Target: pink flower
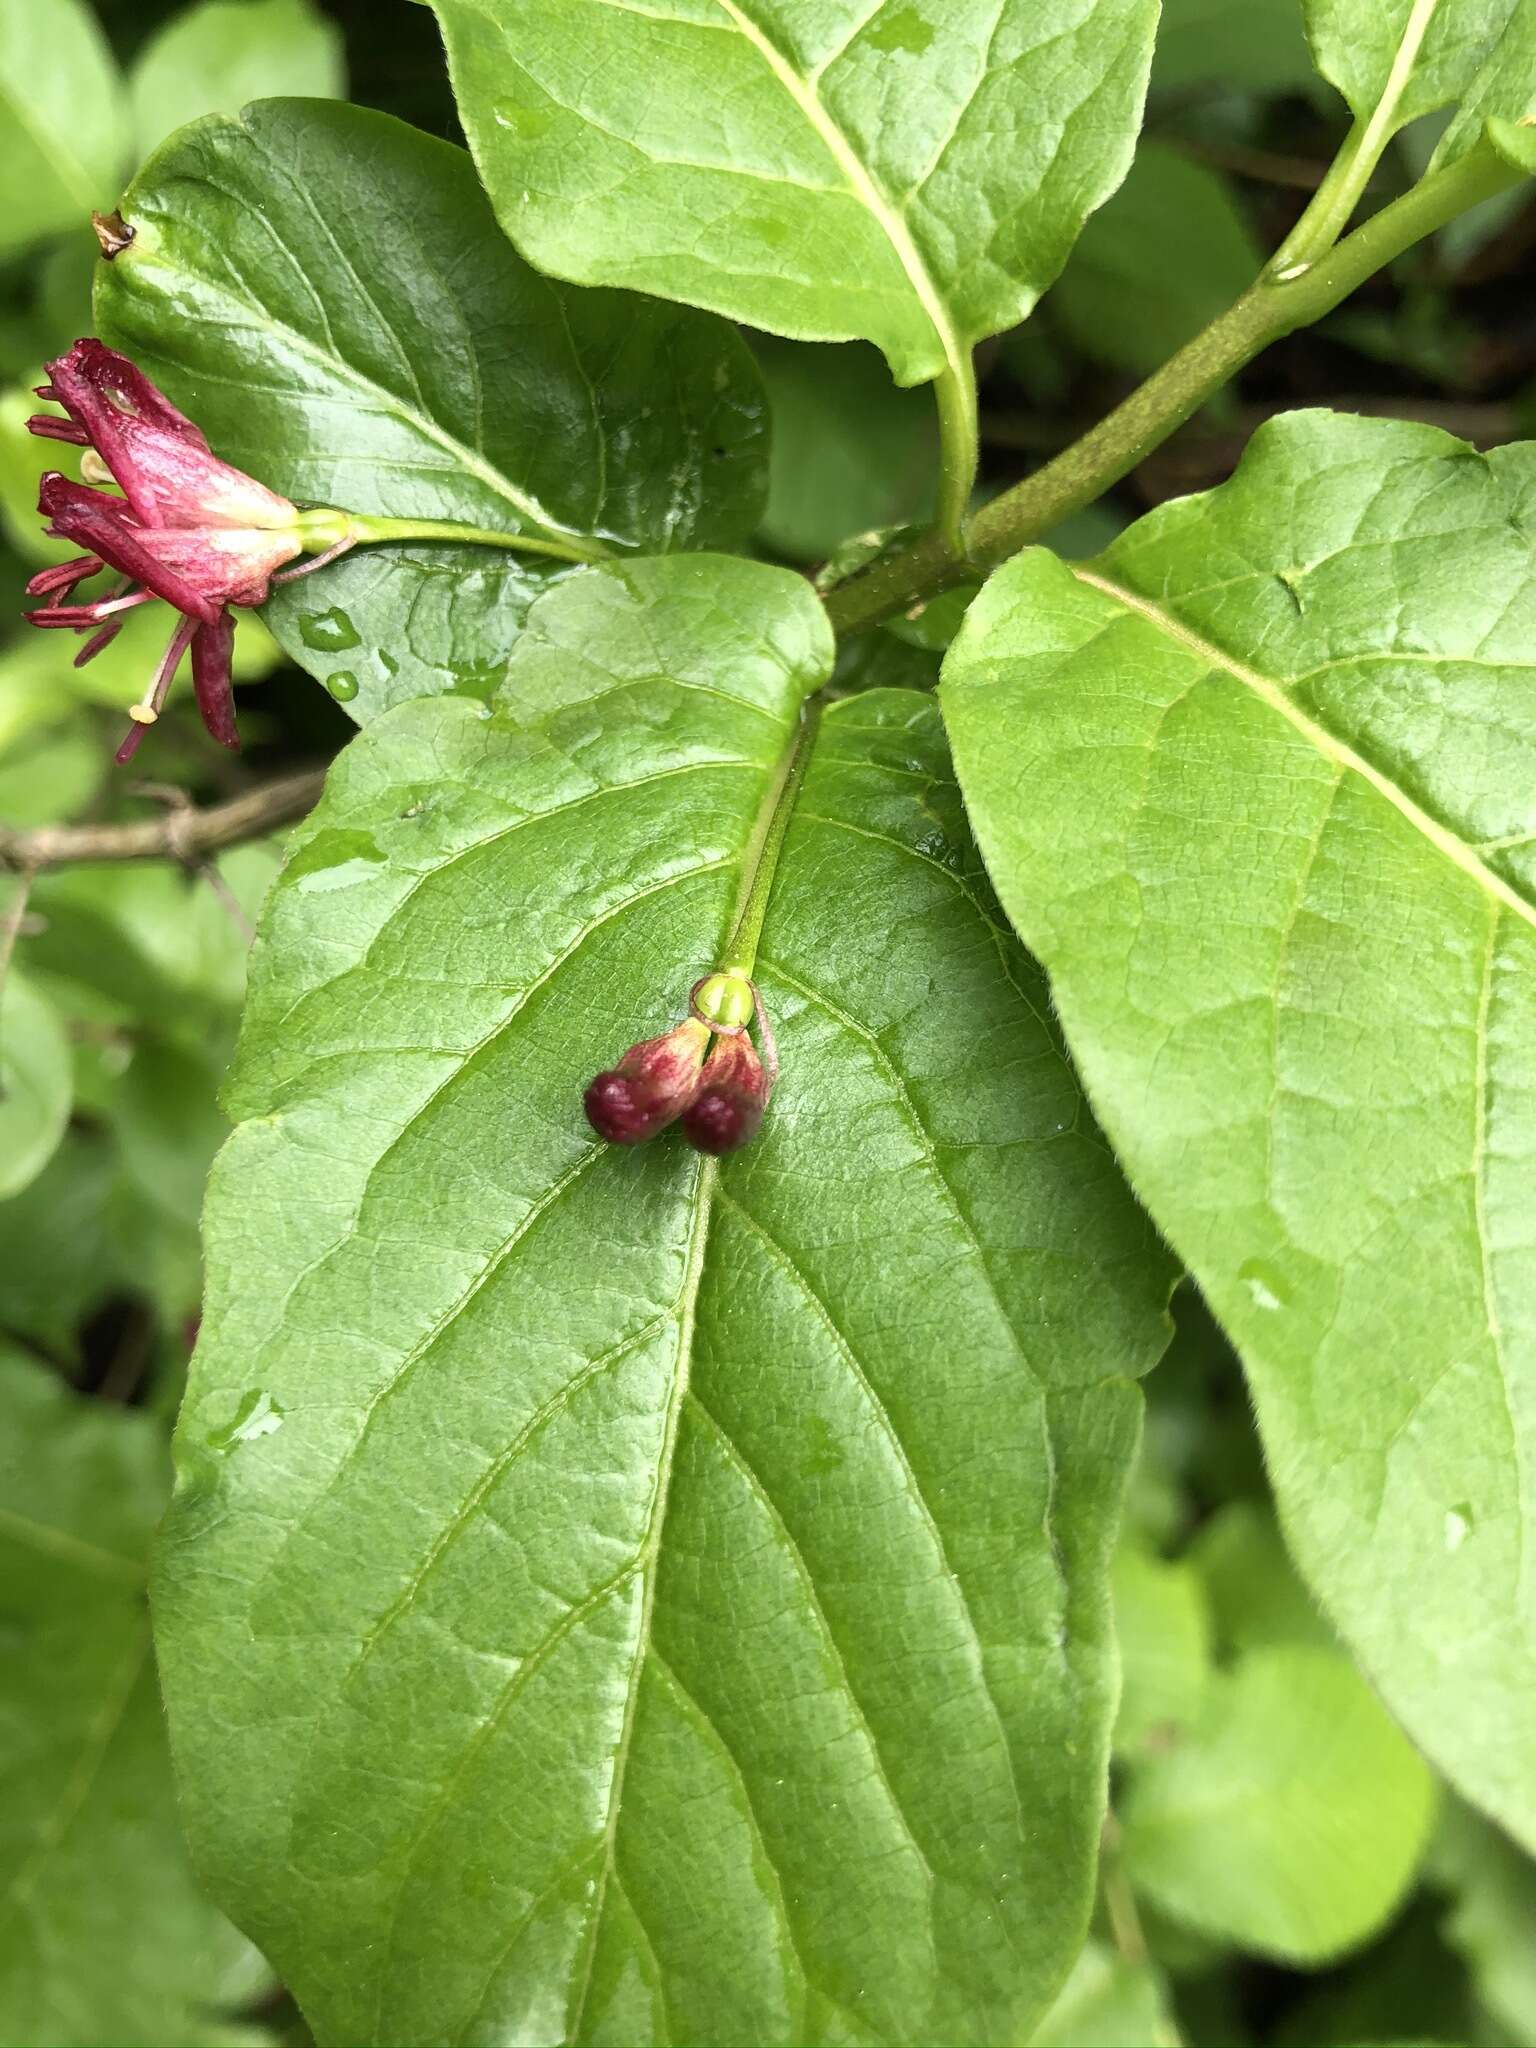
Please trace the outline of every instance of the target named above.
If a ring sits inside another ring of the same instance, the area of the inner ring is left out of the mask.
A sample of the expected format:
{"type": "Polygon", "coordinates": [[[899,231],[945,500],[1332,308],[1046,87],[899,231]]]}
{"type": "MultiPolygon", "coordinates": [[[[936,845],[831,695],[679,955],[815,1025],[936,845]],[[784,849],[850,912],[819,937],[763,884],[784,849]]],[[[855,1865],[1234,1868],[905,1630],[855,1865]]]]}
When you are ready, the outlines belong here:
{"type": "Polygon", "coordinates": [[[81,339],[47,369],[49,380],[37,394],[62,406],[67,417],[41,413],[28,422],[32,433],[87,448],[81,469],[92,484],[115,482],[122,497],[49,471],[42,479],[38,505],[52,535],[76,541],[85,551],[78,558],[42,571],[27,585],[27,594],[47,601],[27,615],[35,626],[93,630],[74,665],[86,663],[112,639],[129,610],[159,598],[181,614],[150,688],[130,712],[135,722],[116,759],[126,762],[160,712],[184,653],[190,646],[196,699],[206,728],[221,744],[238,747],[230,669],[234,624],[227,607],[265,602],[275,573],[304,552],[317,526],[292,503],[214,456],[202,431],[175,408],[128,359],[95,339],[81,339]],[[127,580],[94,601],[73,602],[76,587],[108,569],[127,580]]]}

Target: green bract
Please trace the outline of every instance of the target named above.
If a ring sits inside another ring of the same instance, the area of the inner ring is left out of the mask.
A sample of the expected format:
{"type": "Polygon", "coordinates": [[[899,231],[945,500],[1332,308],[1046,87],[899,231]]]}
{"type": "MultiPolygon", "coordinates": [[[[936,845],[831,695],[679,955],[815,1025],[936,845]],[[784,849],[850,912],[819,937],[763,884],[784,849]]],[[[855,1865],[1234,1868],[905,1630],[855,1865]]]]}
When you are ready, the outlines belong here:
{"type": "Polygon", "coordinates": [[[599,1145],[579,1108],[589,1070],[674,1017],[724,941],[745,855],[802,702],[831,662],[824,618],[801,578],[707,557],[585,571],[539,601],[490,709],[448,696],[397,708],[352,745],[269,906],[208,1221],[211,1302],[178,1440],[181,1486],[163,1547],[157,1602],[175,1736],[200,1856],[220,1898],[265,1946],[325,2040],[988,2041],[1019,2037],[1062,1979],[1085,1928],[1115,1687],[1105,1571],[1140,1402],[1129,1382],[1162,1348],[1168,1271],[1088,1122],[1032,968],[1000,923],[964,830],[931,705],[895,691],[855,698],[825,713],[781,860],[755,974],[777,1024],[784,1071],[761,1137],[720,1166],[668,1136],[635,1151],[599,1145]]]}
{"type": "Polygon", "coordinates": [[[1238,1345],[1252,1381],[1280,1505],[1304,1571],[1384,1697],[1450,1777],[1529,1841],[1536,1838],[1536,1586],[1526,1565],[1536,1504],[1536,1267],[1529,1244],[1536,1063],[1536,725],[1529,710],[1536,625],[1536,461],[1528,447],[1481,455],[1433,428],[1294,414],[1264,430],[1230,485],[1150,514],[1093,563],[1074,569],[1033,550],[991,579],[947,659],[943,701],[968,806],[1000,897],[1047,969],[1075,1059],[1132,1180],[1238,1345]]]}

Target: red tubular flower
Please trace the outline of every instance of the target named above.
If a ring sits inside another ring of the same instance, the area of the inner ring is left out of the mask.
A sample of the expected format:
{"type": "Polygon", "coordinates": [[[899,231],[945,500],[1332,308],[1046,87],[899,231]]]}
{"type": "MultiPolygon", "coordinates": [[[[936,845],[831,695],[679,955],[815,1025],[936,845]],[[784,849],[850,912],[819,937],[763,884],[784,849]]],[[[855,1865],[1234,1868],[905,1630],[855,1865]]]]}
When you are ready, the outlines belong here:
{"type": "Polygon", "coordinates": [[[615,1067],[596,1076],[585,1090],[584,1105],[588,1120],[599,1135],[612,1143],[636,1144],[649,1139],[683,1112],[697,1089],[710,1032],[702,1022],[690,1017],[666,1034],[631,1046],[615,1067]]]}
{"type": "Polygon", "coordinates": [[[41,571],[27,586],[28,595],[48,600],[27,615],[38,626],[94,631],[75,659],[78,667],[99,652],[117,632],[128,610],[159,598],[181,615],[149,692],[130,710],[135,723],[116,758],[126,762],[161,710],[182,657],[190,645],[196,699],[208,732],[226,746],[237,747],[230,668],[234,624],[226,607],[264,603],[276,572],[305,552],[312,530],[336,539],[287,500],[214,456],[201,430],[175,408],[128,359],[96,340],[83,339],[47,368],[49,380],[37,394],[62,406],[67,418],[41,413],[28,422],[34,434],[87,448],[82,470],[95,482],[115,482],[123,497],[48,473],[42,479],[38,503],[51,535],[74,540],[86,551],[74,561],[41,571]],[[127,580],[107,595],[88,602],[73,602],[75,588],[106,569],[127,580]]]}
{"type": "Polygon", "coordinates": [[[697,1150],[715,1156],[735,1151],[754,1137],[762,1122],[774,1081],[747,1035],[742,1031],[717,1039],[704,1066],[696,1093],[682,1115],[682,1129],[689,1143],[697,1150]]]}

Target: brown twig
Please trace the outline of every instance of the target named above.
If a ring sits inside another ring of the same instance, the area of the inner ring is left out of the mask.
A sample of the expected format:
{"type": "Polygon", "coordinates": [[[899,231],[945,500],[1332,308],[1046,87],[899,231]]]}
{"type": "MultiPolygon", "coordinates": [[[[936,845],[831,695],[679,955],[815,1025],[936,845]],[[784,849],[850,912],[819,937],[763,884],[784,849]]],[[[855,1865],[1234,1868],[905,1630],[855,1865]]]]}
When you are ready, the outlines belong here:
{"type": "Polygon", "coordinates": [[[22,831],[0,829],[0,868],[28,877],[58,866],[94,863],[172,860],[198,870],[223,849],[260,837],[304,816],[318,800],[324,781],[323,769],[277,779],[219,804],[200,809],[187,804],[169,806],[163,816],[131,822],[51,826],[22,831]]]}

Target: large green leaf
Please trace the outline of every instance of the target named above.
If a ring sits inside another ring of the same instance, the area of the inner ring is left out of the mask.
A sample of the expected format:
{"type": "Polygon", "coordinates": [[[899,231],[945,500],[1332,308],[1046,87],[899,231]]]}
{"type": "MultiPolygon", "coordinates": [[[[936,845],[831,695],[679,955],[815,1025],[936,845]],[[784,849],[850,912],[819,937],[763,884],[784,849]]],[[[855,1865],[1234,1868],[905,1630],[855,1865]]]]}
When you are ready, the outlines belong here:
{"type": "Polygon", "coordinates": [[[1531,693],[1536,624],[1536,449],[1514,445],[1485,456],[1427,427],[1300,414],[1266,428],[1231,484],[1146,517],[1095,563],[1073,569],[1036,549],[993,577],[949,656],[943,698],[962,783],[992,876],[1019,930],[1043,962],[1090,1094],[1133,1180],[1243,1354],[1287,1531],[1306,1574],[1384,1697],[1450,1777],[1529,1841],[1536,1838],[1536,1280],[1529,1169],[1536,1146],[1536,722],[1531,693]]]}
{"type": "Polygon", "coordinates": [[[539,268],[582,283],[625,284],[714,309],[796,339],[875,341],[904,385],[959,366],[974,341],[1020,321],[1061,267],[1078,228],[1125,174],[1139,122],[1156,16],[1153,0],[829,0],[438,0],[461,119],[506,231],[539,268]]]}
{"type": "MultiPolygon", "coordinates": [[[[766,488],[766,420],[760,382],[745,346],[722,321],[615,292],[575,292],[532,272],[506,244],[464,153],[376,112],[313,101],[264,101],[234,120],[214,116],[180,132],[150,161],[122,202],[136,241],[100,273],[95,302],[103,333],[137,359],[204,427],[219,454],[295,498],[386,516],[439,519],[564,541],[592,552],[740,543],[758,522],[766,488]]],[[[369,561],[291,585],[268,606],[269,622],[291,655],[322,678],[349,675],[359,716],[503,655],[516,619],[556,564],[455,545],[369,550],[369,561]],[[467,660],[468,632],[453,623],[441,595],[447,578],[466,580],[472,609],[505,607],[467,660]]]]}
{"type": "Polygon", "coordinates": [[[1517,117],[1526,111],[1536,79],[1536,9],[1531,0],[1304,0],[1308,35],[1319,71],[1341,92],[1359,122],[1369,122],[1384,139],[1413,120],[1466,96],[1478,109],[1452,126],[1441,146],[1442,159],[1457,155],[1477,141],[1486,115],[1517,117]]]}
{"type": "Polygon", "coordinates": [[[0,1662],[0,2038],[38,2048],[109,2042],[131,2048],[205,2048],[251,2037],[214,2019],[215,2007],[241,2002],[260,1986],[265,1974],[246,1943],[199,1894],[189,1868],[177,1818],[150,1644],[144,1561],[169,1477],[163,1439],[150,1417],[76,1396],[56,1376],[15,1353],[0,1350],[0,1619],[6,1650],[0,1662]]]}
{"type": "Polygon", "coordinates": [[[0,251],[4,255],[48,234],[73,226],[87,232],[90,210],[110,205],[128,142],[123,94],[109,48],[86,0],[0,0],[0,251]]]}
{"type": "Polygon", "coordinates": [[[964,828],[931,699],[892,691],[844,700],[822,721],[771,902],[758,973],[777,1020],[785,1072],[760,1140],[720,1167],[669,1137],[629,1152],[595,1143],[579,1108],[585,1077],[672,1015],[723,940],[748,849],[804,695],[831,665],[826,620],[802,578],[738,560],[677,558],[581,573],[538,602],[493,709],[451,695],[399,706],[352,743],[267,906],[231,1106],[242,1121],[215,1170],[207,1214],[210,1299],[179,1438],[181,1485],[162,1552],[158,1611],[175,1741],[202,1861],[223,1902],[267,1945],[325,2043],[992,2041],[1019,2038],[1083,1940],[1114,1693],[1106,1570],[1145,1369],[1164,1341],[1165,1264],[1086,1117],[1032,968],[998,919],[964,828]]]}

